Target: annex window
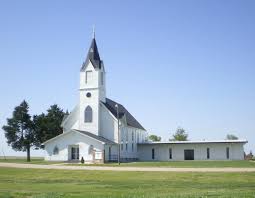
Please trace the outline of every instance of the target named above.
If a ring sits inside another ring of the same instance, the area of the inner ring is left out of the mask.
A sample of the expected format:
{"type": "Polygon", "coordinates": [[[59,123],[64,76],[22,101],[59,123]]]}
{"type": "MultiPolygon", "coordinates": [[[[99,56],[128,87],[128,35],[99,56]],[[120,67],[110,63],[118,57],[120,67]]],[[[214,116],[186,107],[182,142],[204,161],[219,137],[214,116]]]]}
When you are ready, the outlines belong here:
{"type": "Polygon", "coordinates": [[[126,143],[126,152],[128,149],[128,143],[126,143]]]}
{"type": "Polygon", "coordinates": [[[55,146],[53,151],[53,155],[58,155],[59,154],[59,150],[57,146],[55,146]]]}
{"type": "Polygon", "coordinates": [[[210,159],[210,148],[207,148],[207,159],[210,159]]]}
{"type": "Polygon", "coordinates": [[[86,84],[91,82],[92,80],[92,71],[86,71],[86,77],[85,81],[86,79],[86,84]]]}
{"type": "Polygon", "coordinates": [[[92,108],[89,106],[87,106],[85,110],[85,116],[84,114],[85,118],[84,120],[87,124],[88,123],[92,122],[93,112],[92,113],[92,108]]]}
{"type": "Polygon", "coordinates": [[[132,153],[134,150],[134,143],[132,143],[132,153]]]}
{"type": "Polygon", "coordinates": [[[229,159],[229,147],[227,147],[226,150],[226,158],[229,159]]]}
{"type": "Polygon", "coordinates": [[[134,141],[134,131],[132,131],[132,141],[134,141]]]}
{"type": "Polygon", "coordinates": [[[169,159],[172,159],[172,148],[169,148],[169,159]]]}
{"type": "Polygon", "coordinates": [[[121,143],[121,149],[123,152],[123,143],[121,143]]]}
{"type": "Polygon", "coordinates": [[[152,152],[152,159],[155,159],[155,149],[153,147],[152,152]]]}

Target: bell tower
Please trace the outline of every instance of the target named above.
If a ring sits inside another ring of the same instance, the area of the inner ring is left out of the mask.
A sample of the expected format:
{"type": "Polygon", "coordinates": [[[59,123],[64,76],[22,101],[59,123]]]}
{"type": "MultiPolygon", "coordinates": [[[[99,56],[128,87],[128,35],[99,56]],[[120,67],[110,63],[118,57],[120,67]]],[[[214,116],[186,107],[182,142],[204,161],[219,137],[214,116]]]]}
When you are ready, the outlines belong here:
{"type": "Polygon", "coordinates": [[[96,42],[95,36],[95,32],[93,29],[93,36],[91,44],[87,54],[87,57],[80,70],[80,87],[79,91],[80,95],[79,108],[79,130],[86,131],[99,135],[100,117],[99,112],[100,114],[100,101],[105,102],[106,93],[105,86],[105,71],[103,62],[100,58],[96,42]]]}

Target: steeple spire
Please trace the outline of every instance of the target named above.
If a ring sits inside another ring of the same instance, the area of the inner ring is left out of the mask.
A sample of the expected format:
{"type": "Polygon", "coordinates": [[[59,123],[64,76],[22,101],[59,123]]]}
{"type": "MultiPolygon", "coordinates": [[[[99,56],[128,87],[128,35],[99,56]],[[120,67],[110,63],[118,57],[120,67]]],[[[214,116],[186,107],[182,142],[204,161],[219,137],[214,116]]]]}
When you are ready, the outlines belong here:
{"type": "Polygon", "coordinates": [[[95,25],[93,25],[93,31],[92,38],[95,39],[95,25]]]}
{"type": "Polygon", "coordinates": [[[94,67],[94,68],[98,68],[101,69],[102,60],[100,58],[96,42],[95,35],[95,28],[93,25],[93,30],[91,46],[90,47],[85,61],[82,66],[81,71],[83,71],[88,63],[90,61],[94,67]]]}

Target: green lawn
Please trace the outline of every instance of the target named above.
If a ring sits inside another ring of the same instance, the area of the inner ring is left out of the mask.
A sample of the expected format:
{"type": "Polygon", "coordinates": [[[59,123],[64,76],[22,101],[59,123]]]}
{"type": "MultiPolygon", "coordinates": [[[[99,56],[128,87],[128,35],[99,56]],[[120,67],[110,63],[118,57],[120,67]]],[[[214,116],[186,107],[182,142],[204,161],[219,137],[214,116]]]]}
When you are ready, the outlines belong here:
{"type": "Polygon", "coordinates": [[[23,163],[38,164],[55,164],[60,162],[48,161],[43,161],[45,160],[41,157],[32,157],[30,162],[27,162],[25,157],[14,157],[10,156],[6,157],[5,158],[0,156],[0,162],[13,163],[23,163]]]}
{"type": "Polygon", "coordinates": [[[126,172],[104,171],[85,171],[55,170],[0,168],[0,197],[4,197],[8,198],[12,197],[51,198],[55,197],[72,198],[121,198],[136,198],[141,197],[146,198],[189,197],[255,197],[255,173],[184,173],[162,172],[126,172]]]}
{"type": "MultiPolygon", "coordinates": [[[[255,169],[255,161],[248,161],[242,160],[240,161],[183,161],[163,162],[141,162],[121,163],[120,167],[121,166],[136,167],[181,167],[185,168],[192,167],[196,168],[223,167],[254,167],[255,169]]],[[[62,163],[64,162],[44,161],[44,159],[39,157],[35,157],[31,158],[31,162],[27,162],[25,157],[7,157],[6,161],[2,156],[1,158],[0,156],[0,162],[17,163],[21,163],[42,164],[57,164],[62,163]]],[[[117,163],[107,163],[105,164],[94,164],[90,165],[86,164],[70,164],[68,165],[81,166],[119,166],[117,163]]]]}
{"type": "MultiPolygon", "coordinates": [[[[253,161],[247,161],[243,160],[241,161],[183,161],[163,162],[137,162],[125,163],[121,163],[120,166],[136,167],[169,167],[192,168],[203,168],[226,167],[251,167],[255,168],[255,162],[253,161]]],[[[69,165],[82,166],[119,166],[117,163],[107,163],[105,164],[90,164],[92,165],[84,164],[71,164],[69,165]]]]}

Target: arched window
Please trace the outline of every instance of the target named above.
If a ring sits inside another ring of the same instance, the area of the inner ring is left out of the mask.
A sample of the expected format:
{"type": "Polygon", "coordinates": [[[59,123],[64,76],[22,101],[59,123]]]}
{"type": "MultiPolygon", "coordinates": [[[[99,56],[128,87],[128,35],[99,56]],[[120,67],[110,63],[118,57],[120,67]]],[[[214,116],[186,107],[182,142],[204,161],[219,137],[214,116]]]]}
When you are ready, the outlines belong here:
{"type": "Polygon", "coordinates": [[[93,144],[92,146],[91,144],[88,149],[88,154],[93,154],[94,148],[93,144]]]}
{"type": "Polygon", "coordinates": [[[58,155],[59,154],[59,150],[57,146],[55,146],[53,151],[53,155],[58,155]]]}
{"type": "Polygon", "coordinates": [[[85,116],[84,114],[85,118],[85,122],[87,123],[92,122],[92,114],[93,116],[92,108],[89,106],[87,106],[85,110],[85,116]]]}

